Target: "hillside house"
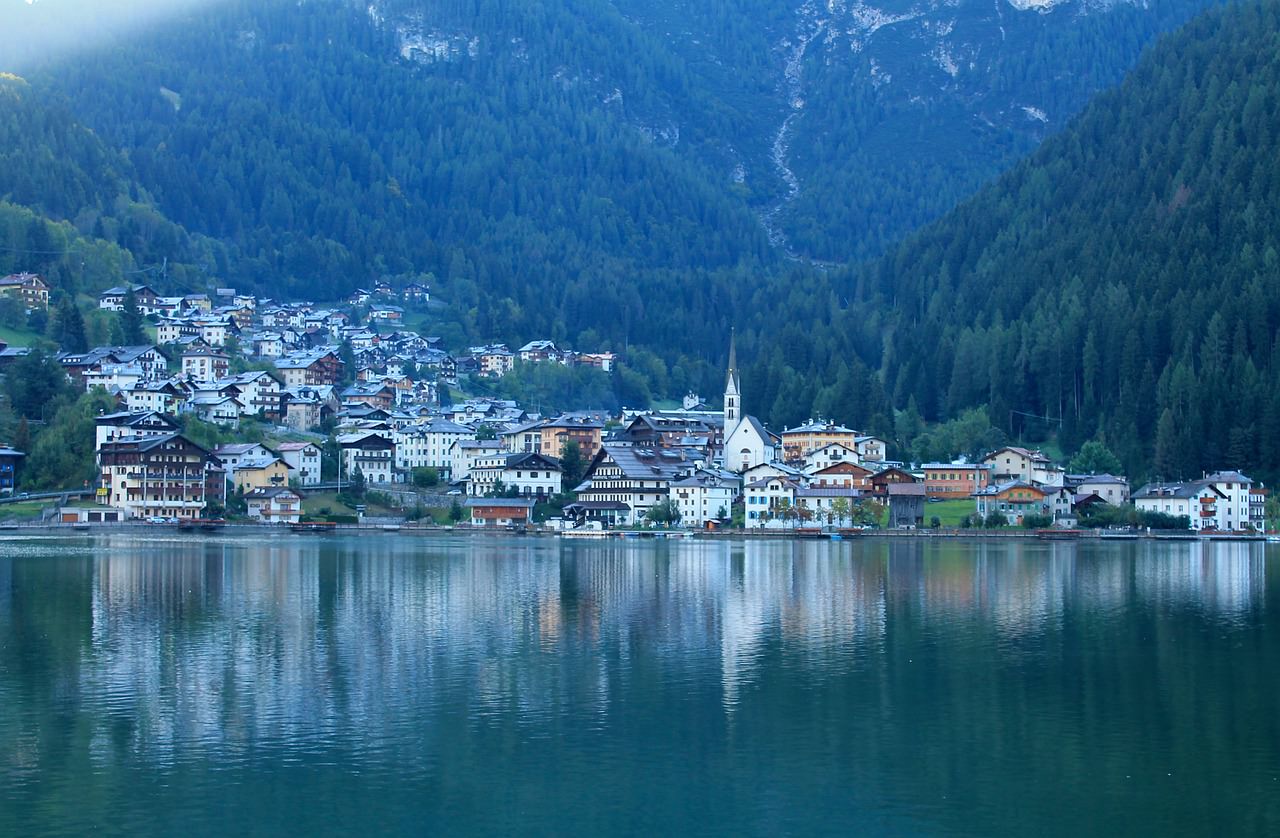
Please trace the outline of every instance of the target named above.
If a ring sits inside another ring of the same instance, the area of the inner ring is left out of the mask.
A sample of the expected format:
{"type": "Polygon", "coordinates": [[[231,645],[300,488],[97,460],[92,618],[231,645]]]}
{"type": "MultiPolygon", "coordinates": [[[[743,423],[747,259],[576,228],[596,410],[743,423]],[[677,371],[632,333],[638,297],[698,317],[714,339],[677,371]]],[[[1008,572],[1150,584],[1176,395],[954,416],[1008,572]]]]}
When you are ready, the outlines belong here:
{"type": "Polygon", "coordinates": [[[49,286],[40,275],[25,272],[11,274],[0,278],[0,295],[17,298],[28,311],[38,309],[48,309],[49,299],[49,286]]]}
{"type": "Polygon", "coordinates": [[[318,485],[321,481],[321,464],[322,452],[319,446],[308,442],[286,442],[275,445],[276,453],[282,458],[289,468],[291,477],[295,476],[302,487],[318,485]]]}

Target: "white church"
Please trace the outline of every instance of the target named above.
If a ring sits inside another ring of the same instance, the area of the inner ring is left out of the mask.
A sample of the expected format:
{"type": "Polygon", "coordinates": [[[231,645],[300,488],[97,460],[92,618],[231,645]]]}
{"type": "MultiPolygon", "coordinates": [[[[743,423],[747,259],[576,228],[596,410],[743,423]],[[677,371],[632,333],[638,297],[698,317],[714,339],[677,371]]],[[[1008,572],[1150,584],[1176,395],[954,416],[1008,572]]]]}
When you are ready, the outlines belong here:
{"type": "Polygon", "coordinates": [[[736,357],[736,339],[731,336],[729,358],[723,410],[724,424],[723,462],[725,468],[740,473],[759,465],[775,461],[780,440],[766,430],[760,420],[753,416],[743,414],[741,389],[736,357]]]}

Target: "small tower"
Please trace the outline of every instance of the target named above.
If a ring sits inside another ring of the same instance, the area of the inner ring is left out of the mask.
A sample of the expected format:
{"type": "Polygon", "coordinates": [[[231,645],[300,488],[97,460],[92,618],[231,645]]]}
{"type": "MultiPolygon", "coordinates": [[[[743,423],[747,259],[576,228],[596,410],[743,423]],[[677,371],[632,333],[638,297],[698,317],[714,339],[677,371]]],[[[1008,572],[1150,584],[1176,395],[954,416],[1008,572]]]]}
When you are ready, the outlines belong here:
{"type": "Polygon", "coordinates": [[[736,335],[731,331],[731,336],[726,384],[724,396],[724,433],[726,440],[741,420],[742,410],[740,384],[736,358],[736,335]]]}

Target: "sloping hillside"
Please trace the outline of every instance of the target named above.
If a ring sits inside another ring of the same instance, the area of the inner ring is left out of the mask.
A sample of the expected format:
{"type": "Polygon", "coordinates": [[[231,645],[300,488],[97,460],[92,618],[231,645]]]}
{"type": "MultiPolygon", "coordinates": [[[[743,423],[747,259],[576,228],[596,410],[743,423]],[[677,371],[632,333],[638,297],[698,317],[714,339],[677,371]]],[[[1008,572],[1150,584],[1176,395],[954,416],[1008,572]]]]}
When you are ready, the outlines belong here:
{"type": "Polygon", "coordinates": [[[1206,468],[1259,465],[1269,476],[1280,473],[1280,78],[1280,4],[1267,0],[1204,15],[1157,46],[1118,89],[1095,100],[1071,125],[993,185],[848,284],[859,300],[845,316],[852,331],[861,313],[892,308],[892,332],[883,361],[888,386],[901,406],[912,399],[927,418],[946,417],[974,405],[989,405],[994,420],[1010,429],[1061,430],[1065,448],[1101,434],[1134,472],[1185,477],[1206,468]]]}

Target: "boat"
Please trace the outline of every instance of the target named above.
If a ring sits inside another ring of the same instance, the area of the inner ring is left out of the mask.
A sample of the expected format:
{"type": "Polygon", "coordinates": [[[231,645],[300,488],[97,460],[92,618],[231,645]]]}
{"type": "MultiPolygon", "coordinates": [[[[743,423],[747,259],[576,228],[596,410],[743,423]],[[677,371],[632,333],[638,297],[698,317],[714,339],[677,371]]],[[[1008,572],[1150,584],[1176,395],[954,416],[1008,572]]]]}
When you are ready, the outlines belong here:
{"type": "Polygon", "coordinates": [[[327,533],[336,531],[337,526],[336,522],[328,521],[316,521],[312,522],[296,522],[289,525],[291,530],[295,532],[327,533]]]}
{"type": "Polygon", "coordinates": [[[1041,539],[1056,540],[1080,539],[1084,534],[1081,530],[1070,529],[1050,528],[1048,529],[1040,529],[1035,531],[1036,536],[1041,539]]]}
{"type": "Polygon", "coordinates": [[[608,537],[608,533],[604,530],[592,529],[574,529],[570,530],[566,530],[561,533],[564,537],[573,538],[604,538],[608,537]]]}

